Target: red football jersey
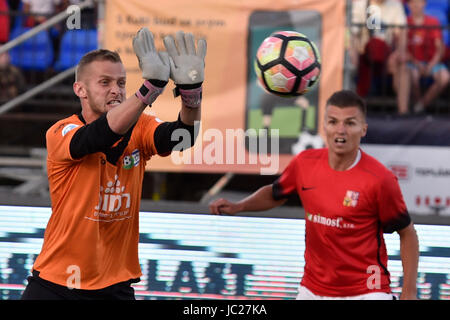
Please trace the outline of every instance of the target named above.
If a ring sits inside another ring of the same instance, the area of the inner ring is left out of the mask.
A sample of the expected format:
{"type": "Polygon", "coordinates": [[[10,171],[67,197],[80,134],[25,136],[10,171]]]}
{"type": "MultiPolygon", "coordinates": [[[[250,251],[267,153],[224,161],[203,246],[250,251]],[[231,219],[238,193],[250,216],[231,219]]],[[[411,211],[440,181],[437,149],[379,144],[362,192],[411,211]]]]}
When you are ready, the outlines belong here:
{"type": "Polygon", "coordinates": [[[305,238],[306,243],[304,275],[301,284],[319,296],[351,296],[374,292],[390,292],[390,279],[387,267],[387,253],[382,232],[392,233],[409,225],[411,221],[395,175],[374,158],[361,151],[361,160],[352,168],[345,171],[335,171],[328,164],[328,149],[309,149],[296,156],[273,185],[273,198],[280,199],[296,193],[300,196],[305,212],[306,233],[305,238]]]}
{"type": "MultiPolygon", "coordinates": [[[[408,49],[414,58],[420,61],[425,62],[429,62],[433,57],[436,51],[436,46],[435,42],[437,38],[442,40],[442,32],[440,28],[440,24],[439,20],[431,16],[425,16],[424,19],[423,25],[425,28],[411,28],[408,31],[408,49]],[[427,28],[426,27],[434,26],[436,28],[427,28]]],[[[411,26],[416,26],[413,21],[412,17],[408,17],[408,24],[411,26]]]]}

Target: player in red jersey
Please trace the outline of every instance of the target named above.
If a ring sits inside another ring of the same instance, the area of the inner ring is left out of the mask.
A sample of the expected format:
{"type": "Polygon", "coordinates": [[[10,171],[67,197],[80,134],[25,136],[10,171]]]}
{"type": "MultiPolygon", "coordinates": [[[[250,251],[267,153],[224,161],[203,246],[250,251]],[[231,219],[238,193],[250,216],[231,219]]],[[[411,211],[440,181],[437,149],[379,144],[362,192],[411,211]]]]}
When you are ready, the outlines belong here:
{"type": "Polygon", "coordinates": [[[387,254],[383,234],[397,231],[400,236],[400,247],[404,278],[401,299],[416,299],[417,293],[416,285],[418,261],[418,239],[402,196],[396,177],[378,161],[360,149],[360,140],[367,132],[365,102],[353,92],[344,90],[335,93],[327,100],[324,127],[328,148],[307,150],[297,155],[274,183],[261,188],[247,198],[235,203],[222,198],[210,203],[210,211],[215,214],[233,214],[243,211],[261,211],[270,209],[283,204],[291,194],[298,194],[305,209],[306,241],[304,274],[299,289],[297,299],[393,299],[390,288],[390,278],[387,266],[387,254]]]}

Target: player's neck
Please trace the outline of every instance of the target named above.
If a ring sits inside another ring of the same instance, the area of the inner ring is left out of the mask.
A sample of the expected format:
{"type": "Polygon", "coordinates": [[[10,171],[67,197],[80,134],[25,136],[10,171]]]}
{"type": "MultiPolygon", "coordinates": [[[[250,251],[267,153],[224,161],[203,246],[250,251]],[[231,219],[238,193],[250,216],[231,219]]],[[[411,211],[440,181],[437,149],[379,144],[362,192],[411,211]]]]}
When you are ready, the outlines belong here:
{"type": "Polygon", "coordinates": [[[86,108],[82,108],[82,109],[81,113],[86,123],[87,124],[88,124],[94,121],[100,117],[97,113],[94,112],[90,109],[86,108]]]}
{"type": "Polygon", "coordinates": [[[356,165],[356,164],[359,160],[360,156],[360,152],[359,148],[350,153],[344,154],[338,154],[331,152],[328,153],[328,159],[329,165],[333,170],[340,171],[345,171],[350,169],[356,165]]]}

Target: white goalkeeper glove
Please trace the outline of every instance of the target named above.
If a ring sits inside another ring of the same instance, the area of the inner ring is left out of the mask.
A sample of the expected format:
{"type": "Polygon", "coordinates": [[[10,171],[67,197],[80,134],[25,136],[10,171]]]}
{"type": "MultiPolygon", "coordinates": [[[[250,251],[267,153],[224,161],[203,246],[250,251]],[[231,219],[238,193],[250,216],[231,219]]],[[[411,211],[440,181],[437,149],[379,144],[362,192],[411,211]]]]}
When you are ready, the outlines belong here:
{"type": "Polygon", "coordinates": [[[133,39],[133,48],[139,62],[139,66],[142,72],[142,77],[146,80],[141,88],[136,92],[136,96],[143,102],[146,104],[151,105],[155,100],[163,91],[165,86],[168,82],[170,74],[170,64],[167,52],[158,52],[154,44],[153,34],[146,28],[141,28],[133,39]]]}
{"type": "Polygon", "coordinates": [[[170,65],[170,78],[176,83],[175,96],[180,94],[182,99],[183,105],[190,108],[195,108],[200,107],[202,95],[202,84],[204,80],[204,70],[205,64],[204,60],[206,55],[206,40],[200,39],[197,43],[197,50],[195,46],[194,36],[190,33],[185,33],[179,30],[176,34],[176,40],[171,36],[164,37],[164,44],[169,55],[170,65]]]}

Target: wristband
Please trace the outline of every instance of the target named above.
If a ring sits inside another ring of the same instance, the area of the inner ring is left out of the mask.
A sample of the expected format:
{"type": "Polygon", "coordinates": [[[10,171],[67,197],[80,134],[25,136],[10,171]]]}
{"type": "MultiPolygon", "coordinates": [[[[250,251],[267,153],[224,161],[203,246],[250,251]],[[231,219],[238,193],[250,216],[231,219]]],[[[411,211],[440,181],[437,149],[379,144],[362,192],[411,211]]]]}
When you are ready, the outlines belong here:
{"type": "Polygon", "coordinates": [[[202,96],[202,88],[201,86],[193,89],[182,89],[178,87],[177,86],[174,90],[174,95],[175,97],[179,95],[181,96],[182,101],[182,105],[188,108],[199,108],[201,104],[202,96]]]}
{"type": "Polygon", "coordinates": [[[141,87],[135,94],[144,104],[151,105],[156,99],[164,90],[164,87],[160,87],[153,85],[150,81],[146,80],[141,87]]]}

